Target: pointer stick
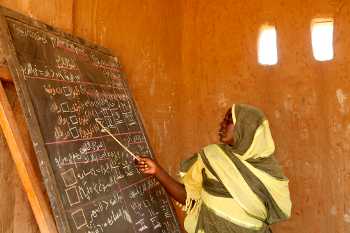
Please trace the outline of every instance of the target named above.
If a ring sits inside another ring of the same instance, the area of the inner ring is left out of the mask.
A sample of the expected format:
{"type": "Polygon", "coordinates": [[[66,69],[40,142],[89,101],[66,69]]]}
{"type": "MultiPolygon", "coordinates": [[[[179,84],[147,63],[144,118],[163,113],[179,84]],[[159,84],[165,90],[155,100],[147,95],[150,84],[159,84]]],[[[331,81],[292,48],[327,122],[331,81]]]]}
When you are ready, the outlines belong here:
{"type": "Polygon", "coordinates": [[[138,161],[141,160],[134,154],[125,146],[116,138],[114,136],[108,129],[103,126],[101,122],[97,119],[94,120],[101,126],[102,130],[103,130],[109,134],[119,145],[129,153],[132,157],[138,161]]]}

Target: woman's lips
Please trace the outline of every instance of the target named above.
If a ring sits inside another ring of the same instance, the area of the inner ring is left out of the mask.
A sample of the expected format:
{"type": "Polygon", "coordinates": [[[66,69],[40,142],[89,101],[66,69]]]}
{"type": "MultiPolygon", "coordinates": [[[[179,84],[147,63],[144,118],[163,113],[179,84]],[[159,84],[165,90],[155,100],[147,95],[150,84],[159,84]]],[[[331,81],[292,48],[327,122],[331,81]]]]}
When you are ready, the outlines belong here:
{"type": "Polygon", "coordinates": [[[219,136],[222,137],[226,136],[226,133],[222,131],[219,131],[219,136]]]}

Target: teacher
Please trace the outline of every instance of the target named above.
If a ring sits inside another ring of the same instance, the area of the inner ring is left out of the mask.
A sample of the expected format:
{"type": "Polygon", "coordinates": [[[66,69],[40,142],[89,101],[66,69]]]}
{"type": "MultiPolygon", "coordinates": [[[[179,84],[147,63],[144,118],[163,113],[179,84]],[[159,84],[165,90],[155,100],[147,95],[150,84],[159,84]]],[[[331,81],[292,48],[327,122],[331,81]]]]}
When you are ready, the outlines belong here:
{"type": "Polygon", "coordinates": [[[275,157],[275,146],[270,130],[268,121],[262,111],[252,106],[241,104],[235,104],[228,110],[220,126],[219,135],[221,143],[208,145],[188,159],[181,163],[180,174],[183,183],[179,183],[174,179],[155,161],[141,156],[137,166],[144,173],[156,176],[167,191],[174,199],[183,205],[186,212],[184,227],[188,233],[271,233],[270,225],[287,219],[291,216],[291,203],[288,184],[289,180],[284,174],[275,157]]]}

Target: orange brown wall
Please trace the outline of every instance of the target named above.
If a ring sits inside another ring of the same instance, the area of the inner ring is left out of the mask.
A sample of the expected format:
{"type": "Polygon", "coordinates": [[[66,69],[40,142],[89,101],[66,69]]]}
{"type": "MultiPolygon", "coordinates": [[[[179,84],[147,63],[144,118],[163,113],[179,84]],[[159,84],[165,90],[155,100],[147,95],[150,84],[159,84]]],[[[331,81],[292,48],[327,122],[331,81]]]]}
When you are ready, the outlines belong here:
{"type": "Polygon", "coordinates": [[[253,104],[262,108],[268,117],[277,146],[277,156],[290,179],[290,187],[294,206],[292,219],[275,227],[276,232],[305,233],[318,232],[322,233],[333,232],[350,232],[350,148],[349,144],[350,128],[350,39],[350,1],[303,1],[299,0],[287,1],[280,0],[268,1],[230,1],[224,0],[212,1],[184,0],[184,24],[182,45],[183,69],[183,80],[182,91],[188,100],[180,113],[185,131],[182,136],[183,154],[215,140],[217,125],[224,112],[232,103],[241,102],[253,104]],[[313,59],[310,34],[310,22],[315,17],[330,17],[334,17],[334,41],[335,59],[329,62],[318,62],[313,59]],[[276,25],[278,40],[279,62],[277,66],[265,67],[258,64],[256,51],[259,28],[264,22],[276,25]]]}
{"type": "MultiPolygon", "coordinates": [[[[262,1],[198,0],[177,1],[149,0],[116,1],[110,0],[59,0],[41,1],[37,0],[13,1],[0,0],[1,4],[41,20],[111,49],[121,59],[126,77],[144,122],[152,146],[160,163],[175,177],[179,161],[193,153],[206,144],[215,142],[219,122],[227,108],[234,103],[247,103],[256,105],[263,109],[268,117],[277,146],[277,156],[290,179],[290,185],[294,207],[292,219],[275,227],[275,232],[302,233],[318,232],[323,233],[335,232],[340,233],[350,232],[350,148],[349,144],[350,130],[350,28],[350,2],[338,0],[303,1],[269,0],[262,1]],[[335,17],[334,39],[335,59],[329,62],[318,62],[313,59],[310,41],[310,22],[315,17],[335,17]],[[257,64],[256,46],[259,29],[263,23],[275,24],[277,30],[279,63],[275,66],[265,67],[257,64]]],[[[0,198],[0,205],[6,207],[6,213],[0,207],[0,224],[13,229],[24,221],[17,215],[27,213],[27,225],[36,231],[26,200],[17,183],[9,180],[18,180],[15,172],[5,173],[0,169],[0,181],[8,185],[6,190],[17,190],[15,197],[0,198]]],[[[0,152],[3,163],[8,169],[13,168],[8,152],[0,152]]],[[[4,192],[4,186],[0,184],[0,193],[4,192]]],[[[14,232],[25,232],[22,228],[14,232]]],[[[3,142],[0,147],[6,148],[3,142]]]]}

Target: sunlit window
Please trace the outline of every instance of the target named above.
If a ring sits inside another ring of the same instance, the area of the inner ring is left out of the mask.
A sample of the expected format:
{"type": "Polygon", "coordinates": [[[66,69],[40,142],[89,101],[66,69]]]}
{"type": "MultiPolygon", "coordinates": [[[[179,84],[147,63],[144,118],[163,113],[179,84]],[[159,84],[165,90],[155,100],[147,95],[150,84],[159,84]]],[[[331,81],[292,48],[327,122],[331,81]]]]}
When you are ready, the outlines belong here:
{"type": "Polygon", "coordinates": [[[277,49],[277,37],[276,28],[273,26],[269,26],[265,25],[261,27],[261,29],[258,41],[258,62],[263,65],[273,65],[277,64],[278,60],[277,49]]]}
{"type": "Polygon", "coordinates": [[[333,47],[333,19],[314,19],[311,24],[311,28],[312,46],[314,58],[319,61],[325,61],[332,60],[334,56],[333,47]]]}

